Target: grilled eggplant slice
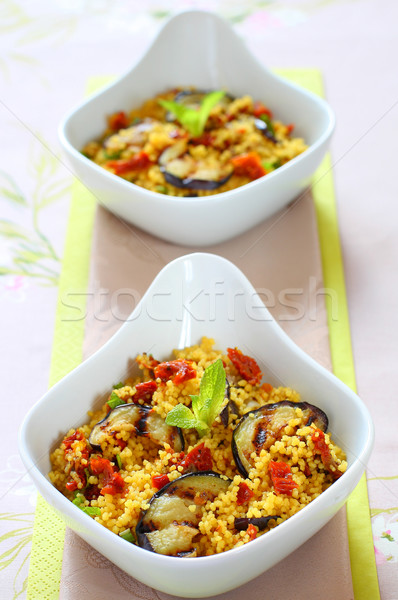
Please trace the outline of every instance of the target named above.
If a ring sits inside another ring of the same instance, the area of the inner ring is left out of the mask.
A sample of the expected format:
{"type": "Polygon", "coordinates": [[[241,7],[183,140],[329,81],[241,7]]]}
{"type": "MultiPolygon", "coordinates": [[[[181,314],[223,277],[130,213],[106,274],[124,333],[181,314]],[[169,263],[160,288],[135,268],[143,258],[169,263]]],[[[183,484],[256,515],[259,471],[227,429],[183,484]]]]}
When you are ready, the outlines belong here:
{"type": "Polygon", "coordinates": [[[125,430],[130,431],[132,435],[148,437],[156,443],[160,445],[166,442],[169,443],[174,452],[181,452],[184,448],[184,439],[181,430],[176,427],[167,425],[163,419],[149,406],[130,403],[118,406],[109,412],[105,418],[94,426],[89,437],[89,442],[94,449],[100,449],[102,443],[110,437],[114,437],[118,432],[125,430]]]}
{"type": "Polygon", "coordinates": [[[232,450],[235,462],[242,476],[246,478],[254,462],[251,456],[253,452],[258,456],[261,450],[269,448],[282,434],[283,430],[291,419],[297,418],[296,409],[303,410],[299,427],[315,423],[316,427],[325,432],[328,426],[328,419],[325,413],[317,407],[305,402],[297,403],[285,400],[280,402],[269,404],[245,414],[241,419],[234,430],[232,442],[232,450]]]}
{"type": "Polygon", "coordinates": [[[226,183],[233,173],[233,169],[229,166],[220,167],[209,164],[204,160],[195,160],[189,153],[186,139],[181,139],[165,149],[159,157],[158,163],[166,181],[178,188],[192,190],[212,190],[217,188],[226,183]]]}
{"type": "Polygon", "coordinates": [[[194,473],[189,473],[166,485],[153,496],[148,509],[142,516],[136,527],[136,535],[138,545],[150,551],[169,556],[195,556],[196,554],[193,540],[199,532],[198,525],[202,516],[203,508],[208,500],[212,500],[221,493],[226,491],[232,481],[212,471],[205,471],[194,473]]]}

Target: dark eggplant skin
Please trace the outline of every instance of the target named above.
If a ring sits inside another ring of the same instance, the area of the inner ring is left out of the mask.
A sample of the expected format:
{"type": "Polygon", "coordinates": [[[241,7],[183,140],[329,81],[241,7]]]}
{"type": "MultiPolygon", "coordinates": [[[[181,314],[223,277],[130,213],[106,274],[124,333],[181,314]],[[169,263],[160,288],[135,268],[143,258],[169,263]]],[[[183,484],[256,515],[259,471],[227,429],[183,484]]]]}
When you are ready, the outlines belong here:
{"type": "Polygon", "coordinates": [[[180,189],[197,190],[203,190],[208,191],[216,189],[224,184],[229,180],[233,173],[232,171],[224,177],[219,180],[210,180],[198,179],[187,177],[182,179],[178,177],[167,171],[165,167],[160,168],[164,176],[166,181],[170,184],[180,189]]]}
{"type": "Polygon", "coordinates": [[[328,427],[328,419],[326,414],[319,408],[306,402],[293,402],[285,400],[280,402],[265,405],[256,410],[250,411],[241,418],[234,430],[232,440],[232,452],[237,467],[242,476],[247,479],[252,464],[250,457],[252,452],[259,454],[261,449],[270,447],[279,436],[281,430],[285,427],[291,418],[296,418],[295,409],[300,408],[303,412],[301,427],[314,423],[318,429],[326,432],[328,427]]]}
{"type": "Polygon", "coordinates": [[[247,529],[250,524],[254,525],[261,531],[266,529],[269,523],[269,521],[278,519],[280,517],[277,515],[268,515],[270,516],[265,516],[254,518],[249,518],[245,517],[239,518],[235,518],[234,525],[235,529],[239,531],[247,529]]]}
{"type": "Polygon", "coordinates": [[[223,409],[220,414],[220,418],[221,422],[225,428],[228,427],[231,415],[235,415],[239,417],[239,412],[238,408],[236,404],[230,397],[230,385],[227,378],[226,383],[226,389],[225,396],[228,400],[228,402],[223,409]]]}
{"type": "Polygon", "coordinates": [[[261,119],[257,118],[254,121],[255,127],[268,139],[274,143],[278,143],[278,141],[275,136],[271,133],[268,127],[266,122],[261,119]]]}
{"type": "Polygon", "coordinates": [[[165,442],[169,443],[172,448],[175,452],[181,452],[184,448],[185,443],[181,429],[167,425],[163,419],[153,410],[151,406],[130,403],[120,405],[109,412],[106,417],[94,426],[89,437],[89,442],[93,449],[101,450],[101,442],[105,440],[108,435],[112,436],[116,432],[121,431],[124,423],[129,426],[134,425],[132,433],[139,436],[148,437],[156,443],[161,444],[165,442]]]}
{"type": "Polygon", "coordinates": [[[218,494],[227,490],[231,483],[230,479],[221,476],[213,471],[203,471],[192,473],[188,473],[167,484],[152,496],[149,507],[142,515],[136,527],[136,537],[138,546],[153,552],[179,557],[196,555],[192,540],[199,531],[197,526],[201,518],[203,507],[207,501],[215,498],[218,494]],[[187,507],[196,505],[196,510],[193,512],[187,507]]]}
{"type": "Polygon", "coordinates": [[[229,420],[229,407],[228,407],[230,400],[230,385],[227,378],[226,377],[226,382],[225,393],[224,398],[228,400],[228,402],[223,409],[220,414],[220,419],[225,428],[228,426],[229,420]]]}

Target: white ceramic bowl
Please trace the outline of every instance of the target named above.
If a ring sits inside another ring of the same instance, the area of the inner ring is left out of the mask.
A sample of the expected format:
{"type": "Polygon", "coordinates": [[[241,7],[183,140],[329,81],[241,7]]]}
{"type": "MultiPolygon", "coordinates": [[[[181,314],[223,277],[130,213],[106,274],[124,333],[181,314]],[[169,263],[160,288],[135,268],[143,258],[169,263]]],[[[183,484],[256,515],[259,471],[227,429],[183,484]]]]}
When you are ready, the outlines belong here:
{"type": "Polygon", "coordinates": [[[20,431],[20,452],[25,465],[41,494],[62,516],[68,525],[96,549],[136,579],[164,592],[187,597],[204,597],[227,591],[243,584],[265,571],[294,550],[323,526],[344,503],[362,475],[373,445],[373,426],[367,410],[358,397],[338,379],[321,367],[296,346],[274,321],[247,279],[232,263],[216,255],[197,253],[175,259],[160,272],[129,319],[106,345],[49,391],[27,414],[20,431]],[[86,422],[86,414],[99,396],[104,397],[114,382],[124,378],[129,359],[144,351],[150,352],[159,358],[169,357],[171,349],[197,343],[203,335],[215,338],[217,347],[224,349],[234,345],[257,359],[268,381],[293,387],[301,393],[303,399],[318,406],[328,414],[333,439],[346,450],[349,466],[347,472],[320,496],[296,515],[269,532],[242,547],[215,556],[186,559],[158,555],[129,544],[87,516],[52,486],[46,475],[50,469],[49,452],[68,429],[86,422]]]}
{"type": "Polygon", "coordinates": [[[228,23],[216,15],[200,11],[188,11],[177,15],[165,25],[148,51],[139,63],[113,84],[83,103],[65,118],[60,127],[60,140],[71,165],[78,177],[109,210],[146,231],[171,242],[191,246],[204,246],[221,242],[246,231],[288,204],[308,185],[311,177],[325,153],[334,127],[334,116],[327,104],[319,97],[275,75],[256,60],[228,23]],[[144,189],[108,172],[82,155],[80,151],[87,142],[98,137],[106,127],[106,116],[120,110],[129,111],[157,93],[175,87],[195,86],[199,89],[224,89],[235,95],[250,94],[253,98],[263,101],[273,110],[275,117],[286,123],[295,123],[295,135],[303,137],[309,146],[306,151],[282,167],[266,176],[234,190],[206,197],[190,198],[171,197],[144,189]]]}

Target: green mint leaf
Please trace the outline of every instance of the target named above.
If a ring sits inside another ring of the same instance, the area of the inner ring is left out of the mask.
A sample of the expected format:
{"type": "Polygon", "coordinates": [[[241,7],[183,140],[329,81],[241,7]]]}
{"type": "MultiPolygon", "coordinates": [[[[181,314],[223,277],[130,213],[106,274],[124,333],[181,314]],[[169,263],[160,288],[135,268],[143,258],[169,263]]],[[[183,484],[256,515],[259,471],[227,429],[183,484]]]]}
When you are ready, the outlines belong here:
{"type": "Polygon", "coordinates": [[[190,409],[186,406],[182,404],[177,404],[167,415],[166,420],[166,424],[183,428],[195,428],[198,420],[194,415],[190,409]]]}
{"type": "Polygon", "coordinates": [[[200,395],[204,400],[202,405],[205,409],[207,413],[206,421],[210,426],[218,414],[224,399],[225,393],[226,377],[224,368],[221,359],[219,359],[206,368],[200,383],[200,395]]]}
{"type": "Polygon", "coordinates": [[[161,99],[157,102],[167,110],[173,113],[178,121],[195,137],[199,137],[203,132],[208,118],[212,109],[221,99],[226,93],[222,91],[215,91],[209,93],[204,97],[198,110],[192,108],[178,103],[177,102],[161,99]]]}
{"type": "Polygon", "coordinates": [[[125,401],[118,396],[115,391],[112,391],[111,395],[107,403],[111,409],[113,409],[120,405],[125,404],[125,401]]]}
{"type": "Polygon", "coordinates": [[[191,395],[192,407],[192,411],[185,405],[179,404],[170,411],[166,418],[166,424],[175,426],[186,429],[191,428],[195,428],[201,436],[205,434],[219,413],[225,397],[226,376],[222,361],[219,359],[206,368],[202,377],[200,385],[200,391],[199,395],[191,395]]]}
{"type": "Polygon", "coordinates": [[[192,409],[194,414],[197,419],[200,419],[200,411],[203,405],[203,400],[201,396],[193,395],[191,395],[192,405],[192,409]]]}
{"type": "Polygon", "coordinates": [[[213,91],[205,96],[202,101],[199,113],[198,125],[199,133],[196,134],[197,136],[203,133],[206,123],[212,109],[222,98],[226,93],[223,91],[213,91]]]}
{"type": "Polygon", "coordinates": [[[184,125],[184,120],[189,112],[197,112],[190,108],[178,103],[173,101],[159,99],[158,103],[162,106],[167,110],[173,113],[179,122],[184,125]]]}

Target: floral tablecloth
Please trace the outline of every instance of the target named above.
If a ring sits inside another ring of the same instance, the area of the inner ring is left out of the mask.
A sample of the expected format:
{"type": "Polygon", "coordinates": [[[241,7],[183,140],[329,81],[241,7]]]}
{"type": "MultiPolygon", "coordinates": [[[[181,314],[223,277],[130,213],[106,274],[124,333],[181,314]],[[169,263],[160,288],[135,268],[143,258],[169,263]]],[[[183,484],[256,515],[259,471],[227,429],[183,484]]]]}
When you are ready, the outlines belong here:
{"type": "Polygon", "coordinates": [[[0,169],[0,267],[2,410],[0,481],[0,597],[7,599],[26,598],[31,541],[36,494],[18,456],[17,434],[24,412],[47,390],[53,337],[54,320],[73,176],[61,155],[56,128],[64,114],[82,99],[88,78],[94,75],[117,75],[128,69],[143,53],[166,18],[181,9],[195,7],[215,11],[231,21],[259,59],[272,67],[317,67],[322,71],[328,99],[337,116],[337,127],[331,148],[358,392],[370,410],[376,427],[376,446],[367,471],[375,554],[382,600],[398,600],[398,482],[396,420],[394,401],[395,366],[398,356],[396,337],[398,321],[396,306],[398,253],[396,196],[397,192],[395,135],[398,125],[397,34],[398,5],[392,0],[310,0],[278,1],[190,0],[160,1],[62,0],[3,0],[0,6],[0,106],[2,154],[0,169]]]}

